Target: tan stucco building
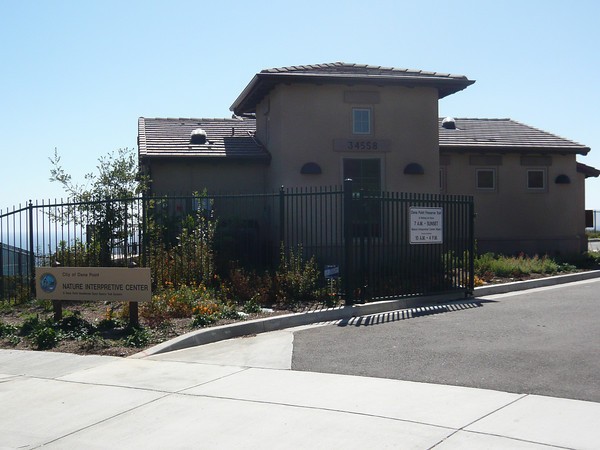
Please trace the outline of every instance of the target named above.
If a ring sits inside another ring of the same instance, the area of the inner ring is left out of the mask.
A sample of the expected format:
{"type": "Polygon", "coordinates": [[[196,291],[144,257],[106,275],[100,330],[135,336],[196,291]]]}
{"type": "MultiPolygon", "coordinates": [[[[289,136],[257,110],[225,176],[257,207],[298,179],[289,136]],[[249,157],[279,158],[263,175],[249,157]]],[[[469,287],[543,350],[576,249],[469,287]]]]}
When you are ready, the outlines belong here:
{"type": "Polygon", "coordinates": [[[474,195],[477,215],[475,232],[480,251],[543,253],[576,253],[585,250],[584,180],[588,176],[598,176],[600,172],[576,162],[576,156],[588,154],[590,148],[510,120],[461,119],[441,121],[438,117],[438,100],[468,87],[475,82],[465,76],[341,63],[269,69],[256,74],[231,107],[233,119],[139,119],[138,132],[140,166],[151,176],[151,193],[189,193],[206,189],[210,192],[272,192],[280,187],[317,187],[339,185],[347,178],[353,178],[355,187],[375,191],[465,194],[474,195]]]}
{"type": "Polygon", "coordinates": [[[490,251],[506,253],[523,252],[530,254],[557,253],[561,254],[578,253],[587,250],[587,240],[585,236],[585,177],[600,175],[598,171],[576,161],[576,155],[585,155],[591,150],[585,146],[509,119],[448,119],[440,122],[440,188],[443,193],[467,193],[473,195],[475,200],[477,244],[480,252],[490,251]]]}

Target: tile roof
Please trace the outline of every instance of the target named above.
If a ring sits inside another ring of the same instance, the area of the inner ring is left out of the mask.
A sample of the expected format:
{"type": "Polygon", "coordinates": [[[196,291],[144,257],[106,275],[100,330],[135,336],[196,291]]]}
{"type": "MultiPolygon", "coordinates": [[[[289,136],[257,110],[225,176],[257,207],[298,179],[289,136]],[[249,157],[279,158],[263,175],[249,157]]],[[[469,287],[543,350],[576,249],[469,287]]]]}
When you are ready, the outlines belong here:
{"type": "Polygon", "coordinates": [[[590,148],[580,144],[510,119],[492,119],[460,118],[454,119],[456,129],[449,129],[442,127],[442,119],[440,118],[439,138],[441,151],[478,151],[513,152],[517,151],[530,152],[540,151],[545,152],[572,153],[585,155],[589,152],[590,148]]]}
{"type": "MultiPolygon", "coordinates": [[[[267,161],[271,160],[269,152],[254,136],[257,122],[253,119],[227,119],[147,118],[141,117],[138,121],[138,145],[140,158],[207,158],[267,161]],[[190,144],[191,132],[199,128],[206,132],[207,140],[205,144],[190,144]]],[[[457,129],[447,129],[441,126],[442,120],[440,117],[439,139],[441,151],[463,152],[470,151],[486,151],[498,153],[517,152],[547,152],[587,154],[591,148],[510,119],[488,119],[464,118],[454,119],[457,129]]]]}
{"type": "Polygon", "coordinates": [[[198,157],[207,158],[268,161],[271,156],[264,147],[254,136],[256,127],[254,119],[215,119],[165,118],[149,118],[139,117],[138,122],[138,143],[140,159],[149,158],[194,158],[198,157]],[[191,132],[197,129],[205,130],[207,139],[204,144],[194,144],[190,142],[191,132]]]}
{"type": "Polygon", "coordinates": [[[337,83],[388,84],[411,86],[421,85],[433,87],[438,89],[438,97],[442,98],[464,89],[475,82],[462,75],[378,66],[370,65],[336,62],[331,63],[283,67],[263,70],[254,76],[248,85],[234,102],[230,109],[238,115],[255,112],[256,106],[261,100],[278,83],[300,82],[337,83]]]}
{"type": "Polygon", "coordinates": [[[274,73],[313,74],[317,75],[321,74],[328,75],[355,75],[363,77],[375,76],[410,77],[421,77],[450,78],[466,80],[466,77],[462,75],[454,75],[447,73],[443,73],[401,68],[388,67],[362,64],[352,64],[340,62],[330,63],[282,67],[262,70],[260,73],[274,73]]]}

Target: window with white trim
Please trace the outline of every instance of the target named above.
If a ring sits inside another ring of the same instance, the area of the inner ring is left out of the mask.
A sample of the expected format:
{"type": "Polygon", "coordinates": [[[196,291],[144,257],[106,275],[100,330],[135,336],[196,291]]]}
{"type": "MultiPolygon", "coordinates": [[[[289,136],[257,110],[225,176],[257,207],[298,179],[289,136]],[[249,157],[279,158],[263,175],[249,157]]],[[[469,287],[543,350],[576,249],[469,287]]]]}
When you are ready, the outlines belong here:
{"type": "Polygon", "coordinates": [[[492,168],[488,168],[484,169],[476,169],[476,188],[479,190],[485,190],[492,191],[496,190],[496,169],[492,168]]]}
{"type": "Polygon", "coordinates": [[[531,190],[546,190],[546,169],[528,169],[527,172],[527,188],[531,190]]]}
{"type": "Polygon", "coordinates": [[[370,108],[353,108],[352,113],[352,129],[353,134],[371,134],[371,130],[372,126],[371,121],[372,112],[370,108]]]}

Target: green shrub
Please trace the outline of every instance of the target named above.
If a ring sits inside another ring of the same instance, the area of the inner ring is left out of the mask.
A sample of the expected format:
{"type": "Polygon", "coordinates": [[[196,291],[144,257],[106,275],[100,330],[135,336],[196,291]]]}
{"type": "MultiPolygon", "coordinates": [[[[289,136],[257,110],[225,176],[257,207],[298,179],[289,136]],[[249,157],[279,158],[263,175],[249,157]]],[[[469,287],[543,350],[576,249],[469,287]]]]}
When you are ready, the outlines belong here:
{"type": "Polygon", "coordinates": [[[227,303],[223,305],[222,304],[220,314],[220,318],[224,319],[228,319],[235,320],[240,319],[240,315],[235,305],[230,303],[227,303]]]}
{"type": "Polygon", "coordinates": [[[100,331],[107,331],[112,330],[116,328],[122,327],[124,324],[121,320],[114,318],[110,317],[112,318],[105,318],[101,320],[97,323],[95,328],[100,331]]]}
{"type": "Polygon", "coordinates": [[[41,323],[38,315],[29,315],[25,317],[23,322],[19,328],[19,336],[28,336],[34,332],[34,331],[40,327],[41,323]]]}
{"type": "Polygon", "coordinates": [[[129,331],[128,335],[125,339],[125,345],[129,347],[136,347],[138,348],[146,346],[150,341],[151,337],[150,333],[144,328],[136,327],[132,327],[129,331]]]}
{"type": "Polygon", "coordinates": [[[19,331],[18,327],[17,327],[13,325],[4,323],[5,322],[0,321],[0,338],[8,338],[17,335],[18,331],[19,331]]]}
{"type": "Polygon", "coordinates": [[[110,343],[99,334],[98,333],[94,333],[82,337],[79,341],[80,343],[80,348],[87,351],[91,350],[108,348],[111,346],[110,343]]]}
{"type": "Polygon", "coordinates": [[[60,330],[63,337],[70,339],[79,339],[92,333],[95,331],[95,327],[90,323],[81,317],[79,313],[73,313],[65,316],[57,325],[58,329],[60,330]]]}
{"type": "Polygon", "coordinates": [[[303,256],[303,250],[301,246],[298,246],[295,252],[290,248],[287,253],[282,245],[280,253],[280,264],[275,276],[275,282],[277,289],[277,300],[284,304],[296,304],[302,301],[309,301],[314,300],[317,296],[317,292],[319,273],[314,255],[307,262],[303,256]]]}
{"type": "Polygon", "coordinates": [[[217,220],[213,218],[212,200],[205,193],[194,193],[194,202],[199,206],[193,214],[179,214],[175,216],[169,214],[168,202],[160,200],[152,200],[149,205],[148,230],[151,250],[148,257],[153,279],[156,287],[160,288],[169,284],[173,286],[200,284],[208,285],[213,282],[215,273],[214,250],[214,237],[217,224],[217,220]]]}
{"type": "Polygon", "coordinates": [[[53,328],[49,326],[41,327],[34,330],[28,337],[38,350],[45,350],[50,349],[56,346],[60,339],[60,334],[53,328]]]}
{"type": "Polygon", "coordinates": [[[259,303],[253,298],[249,300],[243,305],[243,311],[248,314],[258,313],[261,311],[261,307],[259,303]]]}

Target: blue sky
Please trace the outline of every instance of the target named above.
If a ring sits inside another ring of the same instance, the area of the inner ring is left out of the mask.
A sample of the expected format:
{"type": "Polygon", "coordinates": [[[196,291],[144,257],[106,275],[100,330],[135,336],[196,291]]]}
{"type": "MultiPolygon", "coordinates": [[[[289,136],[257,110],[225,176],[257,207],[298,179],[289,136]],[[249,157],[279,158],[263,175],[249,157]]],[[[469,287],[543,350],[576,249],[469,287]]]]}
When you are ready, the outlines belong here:
{"type": "MultiPolygon", "coordinates": [[[[338,61],[463,74],[477,81],[472,87],[440,101],[440,115],[458,117],[511,118],[592,147],[592,152],[579,160],[600,169],[600,89],[597,78],[600,73],[600,1],[482,1],[420,2],[399,0],[369,1],[238,2],[166,1],[60,1],[0,0],[0,152],[2,164],[0,207],[2,211],[27,201],[64,197],[61,186],[49,182],[49,158],[57,147],[65,168],[78,181],[96,168],[98,157],[122,147],[136,148],[137,117],[231,117],[230,106],[255,73],[265,68],[338,61]]],[[[600,210],[600,179],[588,179],[586,207],[600,210]]]]}

